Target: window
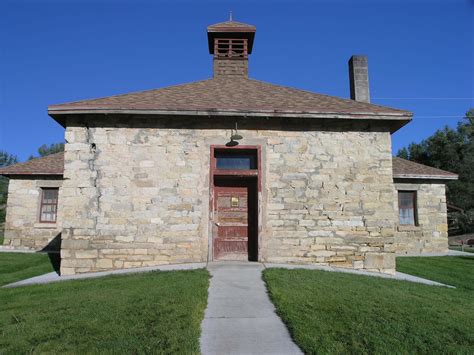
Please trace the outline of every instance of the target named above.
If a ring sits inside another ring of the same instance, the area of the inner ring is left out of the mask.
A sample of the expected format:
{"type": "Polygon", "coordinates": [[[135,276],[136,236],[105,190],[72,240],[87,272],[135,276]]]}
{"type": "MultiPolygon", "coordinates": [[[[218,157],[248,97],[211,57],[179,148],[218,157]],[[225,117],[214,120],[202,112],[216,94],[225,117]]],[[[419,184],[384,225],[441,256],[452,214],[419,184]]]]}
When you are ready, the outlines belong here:
{"type": "Polygon", "coordinates": [[[51,223],[55,223],[57,218],[58,193],[59,189],[57,188],[43,188],[41,195],[40,218],[40,222],[51,223]]]}
{"type": "Polygon", "coordinates": [[[216,38],[214,44],[214,56],[220,58],[247,58],[248,54],[247,39],[240,39],[236,38],[232,39],[216,38]]]}
{"type": "Polygon", "coordinates": [[[237,170],[246,170],[257,169],[257,154],[256,150],[237,149],[233,150],[216,150],[214,154],[216,161],[216,169],[237,170]]]}
{"type": "Polygon", "coordinates": [[[399,223],[402,225],[417,225],[416,196],[416,191],[398,191],[399,213],[399,223]]]}

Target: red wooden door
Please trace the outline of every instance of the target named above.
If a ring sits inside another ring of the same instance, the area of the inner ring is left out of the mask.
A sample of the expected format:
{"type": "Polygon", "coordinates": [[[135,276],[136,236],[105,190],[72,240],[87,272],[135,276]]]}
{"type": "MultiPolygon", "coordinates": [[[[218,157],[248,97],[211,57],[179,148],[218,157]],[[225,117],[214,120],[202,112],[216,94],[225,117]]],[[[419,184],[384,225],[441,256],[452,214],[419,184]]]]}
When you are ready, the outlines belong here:
{"type": "Polygon", "coordinates": [[[248,200],[249,190],[247,186],[214,186],[214,200],[215,222],[217,229],[214,238],[213,249],[214,247],[214,259],[219,260],[248,260],[249,255],[248,250],[249,231],[248,210],[249,205],[248,200]]]}

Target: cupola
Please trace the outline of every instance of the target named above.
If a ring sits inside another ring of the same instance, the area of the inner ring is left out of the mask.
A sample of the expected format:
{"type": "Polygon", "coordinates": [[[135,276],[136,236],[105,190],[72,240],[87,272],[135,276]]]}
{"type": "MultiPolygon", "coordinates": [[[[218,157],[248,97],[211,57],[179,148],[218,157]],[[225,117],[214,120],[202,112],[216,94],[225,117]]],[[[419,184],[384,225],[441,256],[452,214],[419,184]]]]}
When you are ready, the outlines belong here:
{"type": "Polygon", "coordinates": [[[213,55],[213,74],[214,78],[223,77],[231,77],[235,76],[248,78],[248,57],[252,52],[254,38],[256,30],[255,26],[239,22],[233,21],[231,16],[229,21],[223,22],[212,25],[207,28],[209,52],[213,55]]]}

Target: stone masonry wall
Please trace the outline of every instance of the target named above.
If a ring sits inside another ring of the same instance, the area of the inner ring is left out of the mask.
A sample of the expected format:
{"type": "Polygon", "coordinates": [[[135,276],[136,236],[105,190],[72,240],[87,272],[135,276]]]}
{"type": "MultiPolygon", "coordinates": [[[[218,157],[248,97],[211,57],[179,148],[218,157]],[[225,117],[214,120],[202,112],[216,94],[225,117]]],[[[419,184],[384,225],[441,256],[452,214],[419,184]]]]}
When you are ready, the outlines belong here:
{"type": "Polygon", "coordinates": [[[40,250],[46,248],[53,249],[57,246],[50,245],[53,243],[59,245],[61,229],[61,199],[59,195],[58,204],[58,214],[56,223],[39,223],[39,213],[40,205],[41,187],[59,187],[63,181],[56,179],[38,178],[11,178],[9,182],[6,214],[4,242],[4,245],[20,249],[29,249],[40,250]]]}
{"type": "Polygon", "coordinates": [[[223,59],[215,58],[213,62],[213,74],[214,78],[230,76],[248,77],[248,59],[223,59]]]}
{"type": "MultiPolygon", "coordinates": [[[[231,133],[230,129],[212,128],[180,128],[170,123],[178,119],[162,120],[156,126],[135,124],[131,127],[123,123],[112,123],[94,120],[95,127],[89,128],[79,121],[69,121],[66,133],[65,171],[62,195],[64,220],[61,273],[68,274],[173,263],[202,262],[208,259],[210,233],[209,208],[209,160],[211,144],[226,144],[231,133]]],[[[260,215],[259,260],[268,262],[299,263],[314,263],[394,273],[395,259],[393,243],[396,214],[393,208],[395,192],[392,180],[392,166],[390,134],[385,131],[361,132],[336,126],[329,131],[326,124],[314,124],[305,131],[249,129],[239,123],[239,132],[245,137],[240,144],[262,145],[263,186],[259,199],[260,215]]]]}
{"type": "MultiPolygon", "coordinates": [[[[417,203],[418,225],[412,226],[398,225],[394,247],[397,254],[412,254],[448,252],[448,232],[446,198],[445,187],[445,183],[432,183],[428,182],[416,183],[404,183],[397,180],[395,186],[397,190],[417,192],[417,203]]],[[[398,212],[398,203],[396,199],[396,209],[398,212]]]]}
{"type": "Polygon", "coordinates": [[[392,182],[391,145],[389,133],[379,132],[278,132],[277,136],[268,140],[268,181],[269,197],[267,213],[267,237],[264,241],[264,257],[268,262],[320,263],[334,266],[365,269],[375,271],[394,272],[395,260],[391,244],[393,240],[394,216],[393,207],[394,191],[392,182]]]}

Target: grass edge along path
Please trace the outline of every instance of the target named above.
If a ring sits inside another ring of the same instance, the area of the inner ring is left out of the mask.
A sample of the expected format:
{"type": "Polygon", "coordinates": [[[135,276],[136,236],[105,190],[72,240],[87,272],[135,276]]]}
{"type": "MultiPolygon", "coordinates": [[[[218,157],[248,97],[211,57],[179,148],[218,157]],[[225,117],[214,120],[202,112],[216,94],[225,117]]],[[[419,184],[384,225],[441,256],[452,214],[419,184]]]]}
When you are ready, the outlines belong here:
{"type": "Polygon", "coordinates": [[[474,291],[474,255],[472,256],[451,256],[429,257],[401,257],[397,258],[397,271],[450,285],[467,290],[474,291]]]}
{"type": "Polygon", "coordinates": [[[308,354],[357,353],[474,353],[474,336],[471,331],[474,326],[474,315],[472,309],[472,302],[468,299],[474,295],[467,291],[380,278],[323,271],[298,269],[292,270],[271,268],[265,270],[263,276],[270,296],[282,320],[286,323],[293,338],[303,351],[308,354]]]}

